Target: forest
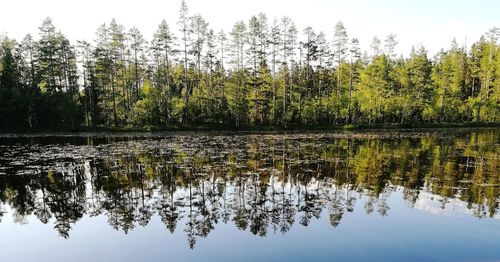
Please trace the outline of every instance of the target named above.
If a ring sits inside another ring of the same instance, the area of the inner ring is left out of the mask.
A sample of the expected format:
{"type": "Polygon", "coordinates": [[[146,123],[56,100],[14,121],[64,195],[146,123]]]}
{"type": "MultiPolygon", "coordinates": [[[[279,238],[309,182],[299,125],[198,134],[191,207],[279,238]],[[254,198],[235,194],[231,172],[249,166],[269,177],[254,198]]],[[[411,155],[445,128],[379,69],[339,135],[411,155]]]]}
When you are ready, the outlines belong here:
{"type": "Polygon", "coordinates": [[[208,127],[221,126],[229,128],[272,127],[279,128],[325,126],[332,127],[389,124],[499,123],[500,118],[500,28],[493,27],[469,47],[452,41],[450,46],[431,56],[423,46],[416,45],[406,57],[396,53],[397,35],[392,33],[384,38],[373,37],[369,50],[361,50],[358,40],[349,36],[342,21],[332,26],[331,36],[310,27],[298,29],[290,17],[270,19],[263,13],[235,23],[230,32],[215,31],[200,14],[191,14],[186,2],[182,0],[175,32],[165,20],[161,21],[154,35],[146,37],[135,27],[128,29],[114,19],[98,27],[94,41],[79,40],[73,43],[47,17],[39,27],[38,37],[28,34],[21,41],[0,35],[0,131],[37,131],[42,130],[65,131],[102,127],[208,127]]]}

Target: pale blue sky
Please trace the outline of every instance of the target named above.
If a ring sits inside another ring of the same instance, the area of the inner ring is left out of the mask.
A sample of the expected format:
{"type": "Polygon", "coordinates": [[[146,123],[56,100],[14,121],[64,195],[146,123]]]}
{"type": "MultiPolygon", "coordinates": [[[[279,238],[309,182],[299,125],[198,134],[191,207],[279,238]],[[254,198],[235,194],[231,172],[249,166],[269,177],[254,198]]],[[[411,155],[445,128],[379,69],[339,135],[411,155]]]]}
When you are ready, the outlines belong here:
{"type": "MultiPolygon", "coordinates": [[[[230,30],[234,22],[241,19],[248,20],[254,13],[265,12],[271,20],[275,17],[289,16],[293,19],[300,30],[309,25],[317,31],[324,31],[330,41],[335,23],[341,19],[347,28],[350,37],[360,38],[362,48],[367,50],[373,37],[385,38],[389,33],[397,33],[399,44],[397,51],[407,55],[413,45],[423,44],[434,55],[441,47],[448,47],[454,36],[459,44],[463,44],[466,38],[469,45],[475,41],[491,27],[500,27],[500,1],[488,0],[370,0],[256,0],[249,1],[227,0],[187,0],[191,13],[201,13],[215,30],[230,30]]],[[[92,0],[82,1],[48,0],[10,0],[1,4],[5,10],[0,17],[0,32],[6,32],[11,36],[19,39],[27,33],[37,34],[37,28],[43,18],[47,16],[52,17],[55,25],[72,40],[79,39],[93,40],[97,26],[114,18],[128,27],[137,26],[149,40],[162,18],[166,18],[169,24],[175,28],[177,19],[180,0],[92,0]]]]}

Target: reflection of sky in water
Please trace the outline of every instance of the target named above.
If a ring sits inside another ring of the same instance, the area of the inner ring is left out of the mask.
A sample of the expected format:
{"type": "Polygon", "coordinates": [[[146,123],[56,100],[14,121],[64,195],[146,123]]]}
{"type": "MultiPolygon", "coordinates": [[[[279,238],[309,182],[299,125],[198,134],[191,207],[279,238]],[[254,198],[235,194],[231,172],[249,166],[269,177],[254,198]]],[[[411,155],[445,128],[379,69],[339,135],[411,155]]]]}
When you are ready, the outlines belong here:
{"type": "MultiPolygon", "coordinates": [[[[423,203],[430,203],[432,211],[436,202],[429,200],[430,194],[414,209],[406,206],[399,191],[391,194],[387,201],[390,206],[389,215],[384,217],[374,213],[367,215],[363,208],[364,201],[358,201],[352,213],[347,213],[338,227],[332,227],[324,211],[319,220],[314,220],[306,227],[296,224],[286,234],[270,232],[266,237],[255,236],[246,231],[237,230],[230,220],[227,224],[219,222],[208,237],[199,239],[196,247],[193,251],[187,246],[184,233],[178,228],[174,234],[168,232],[158,216],[154,216],[146,227],[137,227],[126,235],[122,232],[115,231],[108,225],[105,216],[89,217],[85,216],[73,227],[69,241],[59,237],[52,227],[42,224],[34,217],[29,217],[29,223],[24,225],[14,224],[10,216],[6,216],[0,226],[0,243],[3,261],[108,261],[112,260],[129,261],[260,261],[296,261],[371,260],[427,261],[444,260],[491,260],[500,258],[500,223],[494,219],[480,219],[470,216],[458,216],[453,219],[427,211],[423,203]]],[[[184,219],[180,224],[186,224],[184,219]]]]}
{"type": "MultiPolygon", "coordinates": [[[[475,205],[472,209],[467,207],[467,203],[458,199],[448,198],[444,198],[438,195],[434,195],[427,192],[420,192],[419,197],[414,206],[414,208],[422,210],[429,213],[438,215],[455,216],[477,216],[477,212],[484,213],[484,207],[475,205]]],[[[495,219],[500,220],[500,214],[496,213],[491,218],[495,219]]]]}

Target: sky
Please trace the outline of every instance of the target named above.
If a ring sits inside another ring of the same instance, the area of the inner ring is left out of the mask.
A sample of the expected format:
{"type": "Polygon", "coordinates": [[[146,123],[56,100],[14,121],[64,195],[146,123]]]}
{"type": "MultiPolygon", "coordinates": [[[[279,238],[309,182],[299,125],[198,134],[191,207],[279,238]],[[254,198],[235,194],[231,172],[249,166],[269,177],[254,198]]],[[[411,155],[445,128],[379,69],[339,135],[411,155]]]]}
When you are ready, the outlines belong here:
{"type": "MultiPolygon", "coordinates": [[[[343,22],[350,37],[355,37],[359,39],[363,50],[369,51],[370,42],[375,35],[383,40],[390,33],[396,33],[398,44],[396,51],[405,55],[409,54],[413,46],[424,45],[428,51],[430,56],[434,55],[442,48],[448,48],[454,37],[460,45],[470,45],[492,27],[500,27],[500,1],[496,0],[245,0],[186,0],[191,14],[200,14],[209,22],[209,26],[217,32],[222,29],[228,32],[236,21],[248,21],[251,16],[262,12],[266,13],[270,21],[285,16],[292,18],[299,30],[299,39],[305,27],[310,26],[317,32],[323,31],[327,35],[328,41],[332,39],[335,24],[339,21],[343,22]]],[[[98,26],[114,18],[128,28],[134,26],[140,29],[146,39],[150,39],[162,19],[166,19],[172,29],[176,30],[180,4],[180,0],[88,0],[82,1],[72,0],[5,0],[0,17],[0,34],[5,33],[10,37],[20,39],[28,33],[38,36],[38,27],[45,17],[51,17],[55,26],[72,41],[79,40],[93,41],[98,26]]]]}

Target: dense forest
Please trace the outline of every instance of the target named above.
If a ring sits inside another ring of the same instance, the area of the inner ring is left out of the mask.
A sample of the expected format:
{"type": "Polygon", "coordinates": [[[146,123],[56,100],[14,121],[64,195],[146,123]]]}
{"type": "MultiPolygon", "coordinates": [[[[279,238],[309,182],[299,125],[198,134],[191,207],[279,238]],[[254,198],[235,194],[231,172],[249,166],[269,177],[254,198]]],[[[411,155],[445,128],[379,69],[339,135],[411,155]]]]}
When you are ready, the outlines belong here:
{"type": "Polygon", "coordinates": [[[56,29],[49,17],[40,24],[38,38],[29,34],[20,41],[4,36],[0,36],[0,130],[75,130],[81,127],[118,126],[219,126],[235,127],[274,126],[279,127],[320,125],[324,126],[425,123],[500,122],[500,29],[494,27],[469,48],[452,41],[450,47],[431,57],[423,46],[416,46],[407,57],[395,53],[397,39],[394,33],[383,39],[374,37],[369,50],[361,51],[357,38],[350,38],[342,21],[332,26],[333,35],[329,36],[310,27],[299,30],[289,17],[270,20],[262,13],[235,23],[230,32],[214,31],[201,15],[190,13],[186,3],[182,1],[177,24],[178,31],[171,30],[169,24],[163,19],[149,42],[136,27],[127,29],[114,19],[99,26],[94,42],[80,41],[72,44],[65,35],[56,29]]]}

